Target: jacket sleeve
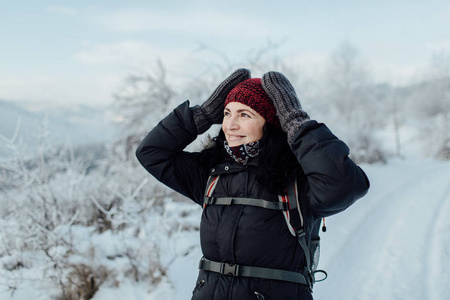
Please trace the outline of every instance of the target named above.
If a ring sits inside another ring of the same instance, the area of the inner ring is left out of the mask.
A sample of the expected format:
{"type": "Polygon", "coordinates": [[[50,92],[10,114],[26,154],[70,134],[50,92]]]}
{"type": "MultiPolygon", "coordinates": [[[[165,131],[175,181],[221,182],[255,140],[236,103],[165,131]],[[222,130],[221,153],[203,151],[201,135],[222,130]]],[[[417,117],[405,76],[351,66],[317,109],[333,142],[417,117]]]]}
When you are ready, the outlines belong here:
{"type": "Polygon", "coordinates": [[[309,186],[308,199],[310,208],[315,217],[323,217],[332,215],[340,212],[344,210],[366,194],[370,185],[369,181],[364,171],[349,158],[349,149],[345,143],[332,134],[330,130],[323,124],[313,121],[309,121],[302,126],[294,135],[291,145],[292,149],[298,160],[306,176],[309,186]]]}
{"type": "Polygon", "coordinates": [[[149,132],[137,148],[136,153],[137,158],[144,168],[158,180],[167,186],[187,197],[202,205],[204,189],[207,179],[207,174],[200,165],[198,158],[199,153],[193,153],[182,151],[187,146],[197,138],[197,131],[192,113],[189,107],[189,100],[178,106],[178,107],[149,132]]]}

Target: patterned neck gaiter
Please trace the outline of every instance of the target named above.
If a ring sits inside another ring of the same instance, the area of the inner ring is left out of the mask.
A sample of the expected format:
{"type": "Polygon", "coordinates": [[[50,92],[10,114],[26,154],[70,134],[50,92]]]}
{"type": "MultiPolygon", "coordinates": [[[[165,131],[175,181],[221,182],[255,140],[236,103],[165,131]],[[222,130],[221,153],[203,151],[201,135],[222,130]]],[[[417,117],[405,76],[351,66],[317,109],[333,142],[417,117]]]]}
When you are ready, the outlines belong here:
{"type": "Polygon", "coordinates": [[[228,141],[224,141],[224,146],[229,156],[234,159],[237,163],[243,164],[247,164],[248,160],[251,158],[257,157],[259,154],[259,141],[252,142],[244,144],[237,146],[230,147],[227,142],[228,141]]]}

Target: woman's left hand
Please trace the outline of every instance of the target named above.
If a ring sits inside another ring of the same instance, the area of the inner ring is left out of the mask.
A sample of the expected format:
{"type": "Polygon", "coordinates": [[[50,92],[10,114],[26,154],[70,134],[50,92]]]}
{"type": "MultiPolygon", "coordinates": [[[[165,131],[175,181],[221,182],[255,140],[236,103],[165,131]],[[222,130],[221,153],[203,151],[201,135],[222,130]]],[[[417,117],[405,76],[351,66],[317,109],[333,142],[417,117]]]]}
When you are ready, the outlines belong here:
{"type": "Polygon", "coordinates": [[[309,116],[302,108],[299,100],[293,87],[287,78],[282,73],[272,71],[264,74],[262,78],[262,87],[272,100],[277,111],[277,115],[280,121],[281,128],[288,134],[288,140],[291,141],[294,134],[300,126],[309,120],[309,116]]]}

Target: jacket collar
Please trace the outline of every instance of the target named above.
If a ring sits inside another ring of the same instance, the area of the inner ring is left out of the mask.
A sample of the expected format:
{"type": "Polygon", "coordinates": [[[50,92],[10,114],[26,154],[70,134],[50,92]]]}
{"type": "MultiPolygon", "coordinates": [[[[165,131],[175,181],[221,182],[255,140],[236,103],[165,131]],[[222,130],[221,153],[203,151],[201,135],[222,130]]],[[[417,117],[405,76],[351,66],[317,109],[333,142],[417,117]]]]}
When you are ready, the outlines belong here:
{"type": "Polygon", "coordinates": [[[228,158],[222,163],[217,164],[217,165],[210,170],[210,176],[214,176],[239,172],[245,170],[250,166],[255,167],[258,165],[258,157],[249,160],[245,165],[237,163],[233,159],[229,158],[228,158]]]}

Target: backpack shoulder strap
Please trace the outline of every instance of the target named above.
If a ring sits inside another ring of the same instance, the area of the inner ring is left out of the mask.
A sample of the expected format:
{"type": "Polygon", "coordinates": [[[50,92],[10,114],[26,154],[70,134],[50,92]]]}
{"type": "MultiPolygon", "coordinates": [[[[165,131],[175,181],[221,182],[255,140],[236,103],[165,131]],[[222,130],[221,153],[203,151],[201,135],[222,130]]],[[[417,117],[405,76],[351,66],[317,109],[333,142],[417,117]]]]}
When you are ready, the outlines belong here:
{"type": "Polygon", "coordinates": [[[287,191],[286,195],[279,195],[279,201],[282,202],[287,203],[289,210],[283,212],[287,225],[292,235],[296,237],[296,232],[304,227],[304,221],[301,209],[302,209],[299,199],[298,195],[298,191],[297,178],[295,178],[289,182],[287,186],[287,191]]]}
{"type": "Polygon", "coordinates": [[[206,199],[210,198],[211,197],[216,186],[220,177],[220,175],[216,176],[209,176],[206,186],[203,207],[204,209],[207,203],[206,199]]]}

